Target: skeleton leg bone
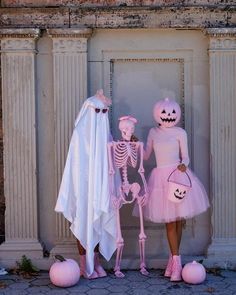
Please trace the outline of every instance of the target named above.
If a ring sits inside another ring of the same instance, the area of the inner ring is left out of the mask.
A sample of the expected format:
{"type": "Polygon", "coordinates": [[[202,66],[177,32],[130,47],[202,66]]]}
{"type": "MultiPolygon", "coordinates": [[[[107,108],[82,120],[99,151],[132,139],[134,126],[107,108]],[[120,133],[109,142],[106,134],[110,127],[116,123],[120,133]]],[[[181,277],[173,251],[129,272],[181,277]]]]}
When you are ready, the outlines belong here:
{"type": "Polygon", "coordinates": [[[140,231],[139,238],[140,256],[140,270],[141,274],[146,275],[150,274],[149,273],[146,268],[145,259],[145,246],[146,236],[144,231],[143,216],[142,208],[141,204],[138,204],[139,208],[140,222],[140,231]]]}
{"type": "Polygon", "coordinates": [[[141,203],[140,204],[139,198],[140,198],[138,194],[140,190],[140,185],[137,183],[133,183],[131,186],[131,190],[134,195],[134,198],[136,198],[138,202],[140,218],[140,230],[139,239],[140,257],[140,270],[141,274],[146,275],[150,274],[149,273],[146,269],[145,258],[145,244],[146,236],[144,232],[143,215],[141,203]]]}

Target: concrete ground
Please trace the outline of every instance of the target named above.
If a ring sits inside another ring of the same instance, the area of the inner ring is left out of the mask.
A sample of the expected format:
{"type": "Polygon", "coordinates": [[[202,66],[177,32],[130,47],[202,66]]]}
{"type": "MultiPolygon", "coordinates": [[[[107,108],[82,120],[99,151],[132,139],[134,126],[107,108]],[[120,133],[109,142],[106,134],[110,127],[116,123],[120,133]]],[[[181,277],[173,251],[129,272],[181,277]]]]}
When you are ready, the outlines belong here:
{"type": "Polygon", "coordinates": [[[81,278],[77,285],[69,288],[59,288],[51,284],[49,277],[48,272],[40,272],[38,276],[33,277],[26,279],[21,276],[12,274],[0,276],[0,294],[14,295],[27,294],[56,294],[60,295],[67,294],[76,294],[99,295],[114,294],[118,295],[123,294],[134,294],[138,295],[159,294],[163,295],[176,294],[174,295],[183,294],[213,294],[231,295],[236,294],[236,271],[223,270],[217,273],[209,272],[206,279],[201,285],[190,285],[183,282],[173,283],[163,276],[163,270],[151,270],[148,277],[143,276],[137,271],[125,271],[125,278],[119,279],[115,277],[113,273],[109,273],[107,277],[94,280],[88,280],[81,278]]]}

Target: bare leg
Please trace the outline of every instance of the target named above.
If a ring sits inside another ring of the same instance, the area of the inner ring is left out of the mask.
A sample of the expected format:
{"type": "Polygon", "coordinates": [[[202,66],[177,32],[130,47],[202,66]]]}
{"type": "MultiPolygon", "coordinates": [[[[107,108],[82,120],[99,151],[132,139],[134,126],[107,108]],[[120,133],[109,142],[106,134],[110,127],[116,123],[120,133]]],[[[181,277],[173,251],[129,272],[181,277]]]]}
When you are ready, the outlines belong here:
{"type": "Polygon", "coordinates": [[[181,279],[182,266],[181,263],[181,258],[179,254],[179,247],[181,239],[182,231],[182,221],[174,221],[176,222],[167,223],[166,226],[167,232],[167,236],[172,256],[172,264],[171,281],[180,281],[181,279]]]}
{"type": "Polygon", "coordinates": [[[166,224],[167,236],[168,241],[170,249],[172,255],[179,255],[179,242],[177,232],[177,222],[171,222],[166,224]]]}
{"type": "Polygon", "coordinates": [[[181,219],[180,221],[176,221],[176,226],[178,241],[178,250],[179,250],[181,242],[182,234],[183,222],[181,219]]]}
{"type": "MultiPolygon", "coordinates": [[[[79,240],[77,240],[77,247],[79,252],[80,258],[80,265],[81,275],[85,277],[86,278],[90,279],[94,279],[98,278],[98,275],[96,271],[95,271],[88,277],[86,273],[86,251],[81,244],[79,240]]],[[[94,248],[96,249],[98,246],[98,245],[94,248]]]]}
{"type": "Polygon", "coordinates": [[[80,255],[86,255],[86,251],[81,244],[79,240],[77,240],[77,247],[80,255]]]}
{"type": "MultiPolygon", "coordinates": [[[[86,255],[86,251],[81,244],[79,240],[77,240],[77,247],[80,255],[86,255]]],[[[99,253],[99,244],[97,244],[97,245],[94,249],[94,251],[95,253],[99,253]]]]}

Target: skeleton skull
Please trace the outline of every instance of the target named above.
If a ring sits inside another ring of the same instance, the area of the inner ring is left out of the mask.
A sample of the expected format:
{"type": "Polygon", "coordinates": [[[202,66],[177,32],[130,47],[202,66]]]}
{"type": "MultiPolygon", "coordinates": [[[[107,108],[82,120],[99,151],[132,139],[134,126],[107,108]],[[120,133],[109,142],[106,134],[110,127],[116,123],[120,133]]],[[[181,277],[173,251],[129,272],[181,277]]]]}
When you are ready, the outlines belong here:
{"type": "Polygon", "coordinates": [[[124,116],[126,117],[121,117],[119,120],[119,129],[121,132],[122,138],[127,141],[130,141],[135,129],[135,125],[137,122],[138,121],[134,118],[130,116],[124,116]]]}

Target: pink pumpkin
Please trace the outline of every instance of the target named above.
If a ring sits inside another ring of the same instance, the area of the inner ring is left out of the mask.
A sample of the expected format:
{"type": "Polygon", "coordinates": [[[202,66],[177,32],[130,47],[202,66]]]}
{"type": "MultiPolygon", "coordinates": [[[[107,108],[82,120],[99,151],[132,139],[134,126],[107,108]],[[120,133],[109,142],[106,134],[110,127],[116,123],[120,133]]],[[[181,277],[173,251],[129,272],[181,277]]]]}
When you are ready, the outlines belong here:
{"type": "Polygon", "coordinates": [[[79,281],[80,277],[80,269],[76,261],[72,259],[65,259],[61,256],[59,255],[54,256],[59,260],[59,261],[54,262],[50,269],[49,274],[50,279],[53,284],[59,287],[70,287],[74,285],[79,281]]]}
{"type": "Polygon", "coordinates": [[[206,271],[203,265],[195,261],[191,262],[193,263],[187,263],[183,268],[182,273],[182,277],[185,282],[191,284],[199,284],[203,282],[205,280],[206,276],[206,271]]]}
{"type": "Polygon", "coordinates": [[[181,116],[181,110],[179,104],[175,101],[168,98],[165,98],[165,99],[158,101],[155,105],[153,110],[153,114],[155,121],[164,127],[172,127],[176,125],[179,121],[181,116]]]}

